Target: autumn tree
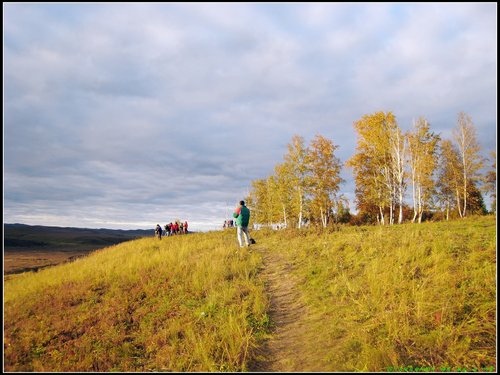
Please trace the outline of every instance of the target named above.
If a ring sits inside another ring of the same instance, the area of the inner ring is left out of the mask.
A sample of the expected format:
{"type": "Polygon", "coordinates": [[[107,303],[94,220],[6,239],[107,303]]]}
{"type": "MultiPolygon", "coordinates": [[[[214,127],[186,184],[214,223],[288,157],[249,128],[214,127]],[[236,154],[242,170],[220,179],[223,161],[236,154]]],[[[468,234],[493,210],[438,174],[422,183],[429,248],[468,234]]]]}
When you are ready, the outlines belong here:
{"type": "Polygon", "coordinates": [[[492,212],[496,212],[496,155],[496,151],[491,151],[488,159],[490,163],[489,168],[485,174],[484,189],[486,194],[489,194],[492,199],[491,208],[492,208],[492,212]]]}
{"type": "Polygon", "coordinates": [[[450,140],[443,140],[439,142],[438,173],[436,184],[437,189],[436,194],[436,199],[439,205],[445,210],[446,216],[446,220],[449,220],[450,212],[453,208],[461,207],[460,196],[460,190],[463,185],[462,179],[460,155],[457,149],[450,140]]]}
{"type": "MultiPolygon", "coordinates": [[[[403,212],[404,196],[406,187],[405,178],[405,151],[406,141],[395,119],[392,121],[387,121],[386,124],[389,137],[389,147],[391,166],[391,177],[388,181],[392,193],[393,201],[391,207],[397,204],[399,208],[398,221],[400,225],[403,221],[403,212]]],[[[393,221],[393,217],[391,214],[391,224],[393,221]]]]}
{"type": "Polygon", "coordinates": [[[252,220],[256,223],[272,223],[273,219],[272,220],[273,210],[271,184],[270,177],[265,179],[259,179],[252,181],[252,188],[247,197],[246,196],[247,206],[252,207],[252,220]]]}
{"type": "Polygon", "coordinates": [[[304,215],[306,208],[306,193],[307,187],[306,183],[307,167],[306,160],[307,150],[305,146],[303,137],[294,134],[291,141],[287,146],[288,151],[286,155],[285,153],[283,167],[288,175],[287,183],[289,183],[291,188],[293,191],[291,201],[290,203],[291,213],[296,219],[298,228],[302,227],[304,220],[304,215]]]}
{"type": "Polygon", "coordinates": [[[335,155],[335,151],[338,147],[330,140],[318,134],[311,142],[306,154],[307,176],[306,188],[311,198],[311,215],[320,219],[322,226],[326,227],[333,213],[334,208],[338,199],[337,195],[343,180],[340,176],[341,168],[340,160],[335,155]]]}
{"type": "Polygon", "coordinates": [[[488,213],[486,206],[484,202],[483,196],[480,190],[474,181],[469,181],[468,186],[468,190],[467,211],[471,214],[480,215],[484,215],[488,213]]]}
{"type": "Polygon", "coordinates": [[[355,201],[358,212],[357,217],[362,218],[361,222],[367,222],[371,223],[376,222],[383,223],[384,200],[381,199],[382,191],[382,184],[380,175],[374,174],[372,166],[372,158],[365,153],[357,153],[345,163],[347,167],[351,167],[354,171],[355,187],[355,201]]]}
{"type": "Polygon", "coordinates": [[[341,194],[339,198],[334,202],[333,213],[334,222],[337,223],[341,223],[345,224],[350,222],[352,217],[349,207],[349,202],[346,196],[342,194],[341,194]]]}
{"type": "Polygon", "coordinates": [[[290,216],[293,211],[293,207],[294,189],[292,181],[295,181],[291,168],[290,169],[291,165],[286,163],[282,163],[275,166],[274,171],[274,176],[276,183],[275,187],[276,189],[277,204],[279,205],[279,209],[281,213],[281,217],[279,221],[284,224],[284,227],[288,227],[288,223],[290,216]]]}
{"type": "Polygon", "coordinates": [[[466,215],[467,202],[469,195],[469,180],[477,184],[479,177],[479,171],[483,166],[483,160],[480,155],[480,147],[477,141],[475,128],[470,116],[461,111],[458,115],[457,125],[453,132],[453,137],[457,144],[461,163],[462,182],[459,199],[462,203],[462,205],[458,207],[460,217],[465,217],[466,215]]]}
{"type": "Polygon", "coordinates": [[[343,220],[347,215],[342,204],[346,202],[337,195],[343,181],[340,176],[341,166],[339,159],[335,157],[336,146],[328,139],[319,135],[312,141],[309,147],[305,147],[303,138],[295,135],[288,146],[283,162],[275,166],[273,175],[266,179],[253,181],[251,191],[247,199],[251,202],[256,213],[254,217],[256,222],[269,224],[278,223],[286,225],[284,226],[295,225],[300,229],[306,219],[321,222],[323,226],[327,225],[335,210],[342,210],[343,220]]]}
{"type": "Polygon", "coordinates": [[[302,137],[295,135],[287,146],[288,151],[284,156],[284,161],[274,167],[274,174],[265,179],[252,181],[252,189],[247,199],[254,203],[254,210],[256,213],[254,220],[259,223],[265,223],[268,225],[275,223],[281,223],[287,226],[294,221],[299,229],[303,225],[307,202],[306,198],[307,190],[306,182],[307,170],[306,160],[307,150],[302,137]]]}
{"type": "Polygon", "coordinates": [[[429,206],[432,200],[434,189],[434,182],[433,175],[436,169],[437,163],[437,148],[439,137],[430,131],[430,125],[424,118],[420,118],[413,124],[413,131],[410,131],[407,136],[408,150],[408,163],[412,188],[413,212],[412,223],[417,219],[420,224],[425,206],[429,206]]]}
{"type": "Polygon", "coordinates": [[[355,155],[345,164],[353,169],[356,183],[356,200],[358,211],[361,207],[374,205],[378,207],[379,213],[378,217],[381,224],[385,224],[384,213],[387,206],[389,210],[389,218],[391,225],[394,221],[394,211],[396,203],[399,203],[400,211],[398,222],[402,222],[402,209],[405,185],[404,180],[404,140],[394,115],[390,112],[377,112],[371,115],[365,115],[358,121],[354,123],[354,127],[358,134],[358,138],[355,155]]]}

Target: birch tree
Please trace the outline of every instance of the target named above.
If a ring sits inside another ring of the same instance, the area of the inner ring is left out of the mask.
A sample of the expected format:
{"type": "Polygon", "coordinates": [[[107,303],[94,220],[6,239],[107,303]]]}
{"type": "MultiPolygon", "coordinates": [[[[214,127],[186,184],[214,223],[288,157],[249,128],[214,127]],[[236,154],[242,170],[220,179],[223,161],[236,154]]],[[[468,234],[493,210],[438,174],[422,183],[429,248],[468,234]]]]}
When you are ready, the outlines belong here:
{"type": "Polygon", "coordinates": [[[312,213],[314,217],[319,217],[323,227],[326,227],[331,216],[337,199],[337,194],[343,181],[340,176],[341,168],[340,160],[335,155],[335,151],[338,147],[330,140],[318,134],[312,141],[307,150],[307,161],[308,175],[307,186],[311,195],[312,213]]]}
{"type": "Polygon", "coordinates": [[[390,181],[394,199],[394,204],[397,203],[399,208],[398,219],[400,225],[403,221],[403,210],[404,196],[406,187],[405,182],[405,148],[406,144],[405,139],[395,119],[389,119],[386,123],[387,129],[389,136],[389,142],[391,161],[391,167],[392,177],[390,181]]]}
{"type": "Polygon", "coordinates": [[[254,222],[260,224],[266,224],[270,225],[272,221],[273,206],[270,191],[270,177],[263,179],[259,179],[252,181],[252,188],[250,192],[248,197],[246,197],[247,205],[252,208],[252,214],[254,222]]]}
{"type": "Polygon", "coordinates": [[[289,152],[284,157],[284,167],[290,174],[290,181],[293,191],[293,195],[291,204],[292,212],[297,219],[297,227],[301,228],[303,224],[306,201],[306,178],[307,172],[306,157],[307,151],[304,145],[304,138],[295,134],[287,147],[289,152]]]}
{"type": "Polygon", "coordinates": [[[276,181],[277,197],[277,201],[280,207],[281,215],[280,223],[283,223],[284,227],[288,227],[288,222],[290,214],[293,209],[292,203],[294,194],[292,182],[295,181],[293,177],[292,172],[289,168],[289,164],[282,163],[277,165],[274,169],[274,174],[276,181]]]}
{"type": "Polygon", "coordinates": [[[362,202],[364,206],[376,205],[379,211],[378,219],[381,224],[385,224],[384,214],[385,208],[389,207],[389,221],[393,224],[395,203],[398,196],[401,208],[400,217],[402,221],[402,202],[404,189],[403,156],[404,147],[402,137],[394,115],[390,112],[377,112],[371,115],[365,115],[358,121],[354,123],[354,127],[357,132],[358,137],[355,155],[347,161],[346,165],[353,168],[356,185],[356,203],[359,210],[362,202]]]}
{"type": "Polygon", "coordinates": [[[462,183],[461,191],[462,207],[459,211],[460,217],[466,217],[467,201],[469,193],[468,184],[469,181],[478,182],[478,172],[483,166],[483,160],[480,156],[480,147],[477,141],[477,139],[474,125],[471,118],[465,112],[460,112],[458,115],[457,126],[453,132],[453,136],[457,144],[461,161],[462,183]]]}
{"type": "Polygon", "coordinates": [[[407,136],[408,148],[408,164],[410,171],[412,189],[413,211],[413,217],[411,221],[421,223],[425,206],[430,204],[434,189],[434,185],[433,175],[436,169],[437,163],[437,145],[440,138],[430,131],[430,124],[423,118],[419,118],[413,125],[413,131],[409,132],[407,136]]]}
{"type": "Polygon", "coordinates": [[[445,211],[446,220],[449,220],[450,212],[454,207],[457,208],[460,216],[461,205],[460,196],[460,190],[463,185],[459,152],[450,140],[444,140],[439,143],[440,147],[439,159],[439,167],[438,176],[436,184],[437,188],[437,200],[445,211]]]}

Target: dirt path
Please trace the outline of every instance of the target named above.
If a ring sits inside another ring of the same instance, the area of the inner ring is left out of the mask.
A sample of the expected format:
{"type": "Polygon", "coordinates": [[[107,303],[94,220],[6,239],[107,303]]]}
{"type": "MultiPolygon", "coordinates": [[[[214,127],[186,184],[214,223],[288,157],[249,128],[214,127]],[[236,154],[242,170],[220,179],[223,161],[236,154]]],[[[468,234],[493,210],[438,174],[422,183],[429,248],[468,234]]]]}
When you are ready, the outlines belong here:
{"type": "Polygon", "coordinates": [[[263,257],[264,268],[261,274],[264,279],[268,295],[270,299],[270,316],[273,328],[272,336],[264,344],[258,353],[257,360],[250,364],[249,371],[256,372],[299,372],[322,371],[316,368],[317,363],[310,363],[308,353],[313,349],[308,347],[305,343],[311,343],[311,337],[308,337],[307,324],[307,308],[300,298],[297,279],[292,276],[291,270],[292,266],[288,264],[284,256],[278,253],[270,252],[263,248],[256,248],[255,251],[259,251],[263,257]]]}

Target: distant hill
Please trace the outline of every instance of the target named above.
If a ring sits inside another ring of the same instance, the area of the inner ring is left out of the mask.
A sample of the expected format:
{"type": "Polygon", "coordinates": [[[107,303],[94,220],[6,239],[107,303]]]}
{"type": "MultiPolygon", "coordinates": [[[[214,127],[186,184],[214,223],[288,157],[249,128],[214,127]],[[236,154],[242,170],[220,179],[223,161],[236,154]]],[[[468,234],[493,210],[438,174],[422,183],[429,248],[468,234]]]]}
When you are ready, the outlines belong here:
{"type": "Polygon", "coordinates": [[[98,248],[109,246],[133,239],[144,237],[153,236],[154,230],[129,230],[97,229],[62,227],[33,225],[17,224],[4,224],[3,228],[4,238],[4,251],[14,250],[18,251],[23,250],[59,250],[61,249],[68,250],[98,248]]]}

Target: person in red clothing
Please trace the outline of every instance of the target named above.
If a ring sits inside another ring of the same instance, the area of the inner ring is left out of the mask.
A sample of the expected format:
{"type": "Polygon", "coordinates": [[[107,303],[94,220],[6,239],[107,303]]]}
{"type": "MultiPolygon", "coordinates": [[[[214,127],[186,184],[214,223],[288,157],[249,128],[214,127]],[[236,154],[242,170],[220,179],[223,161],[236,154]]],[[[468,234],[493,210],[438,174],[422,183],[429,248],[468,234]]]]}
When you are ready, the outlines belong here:
{"type": "Polygon", "coordinates": [[[188,232],[188,223],[186,220],[184,223],[183,230],[184,228],[184,233],[187,234],[188,232]]]}

